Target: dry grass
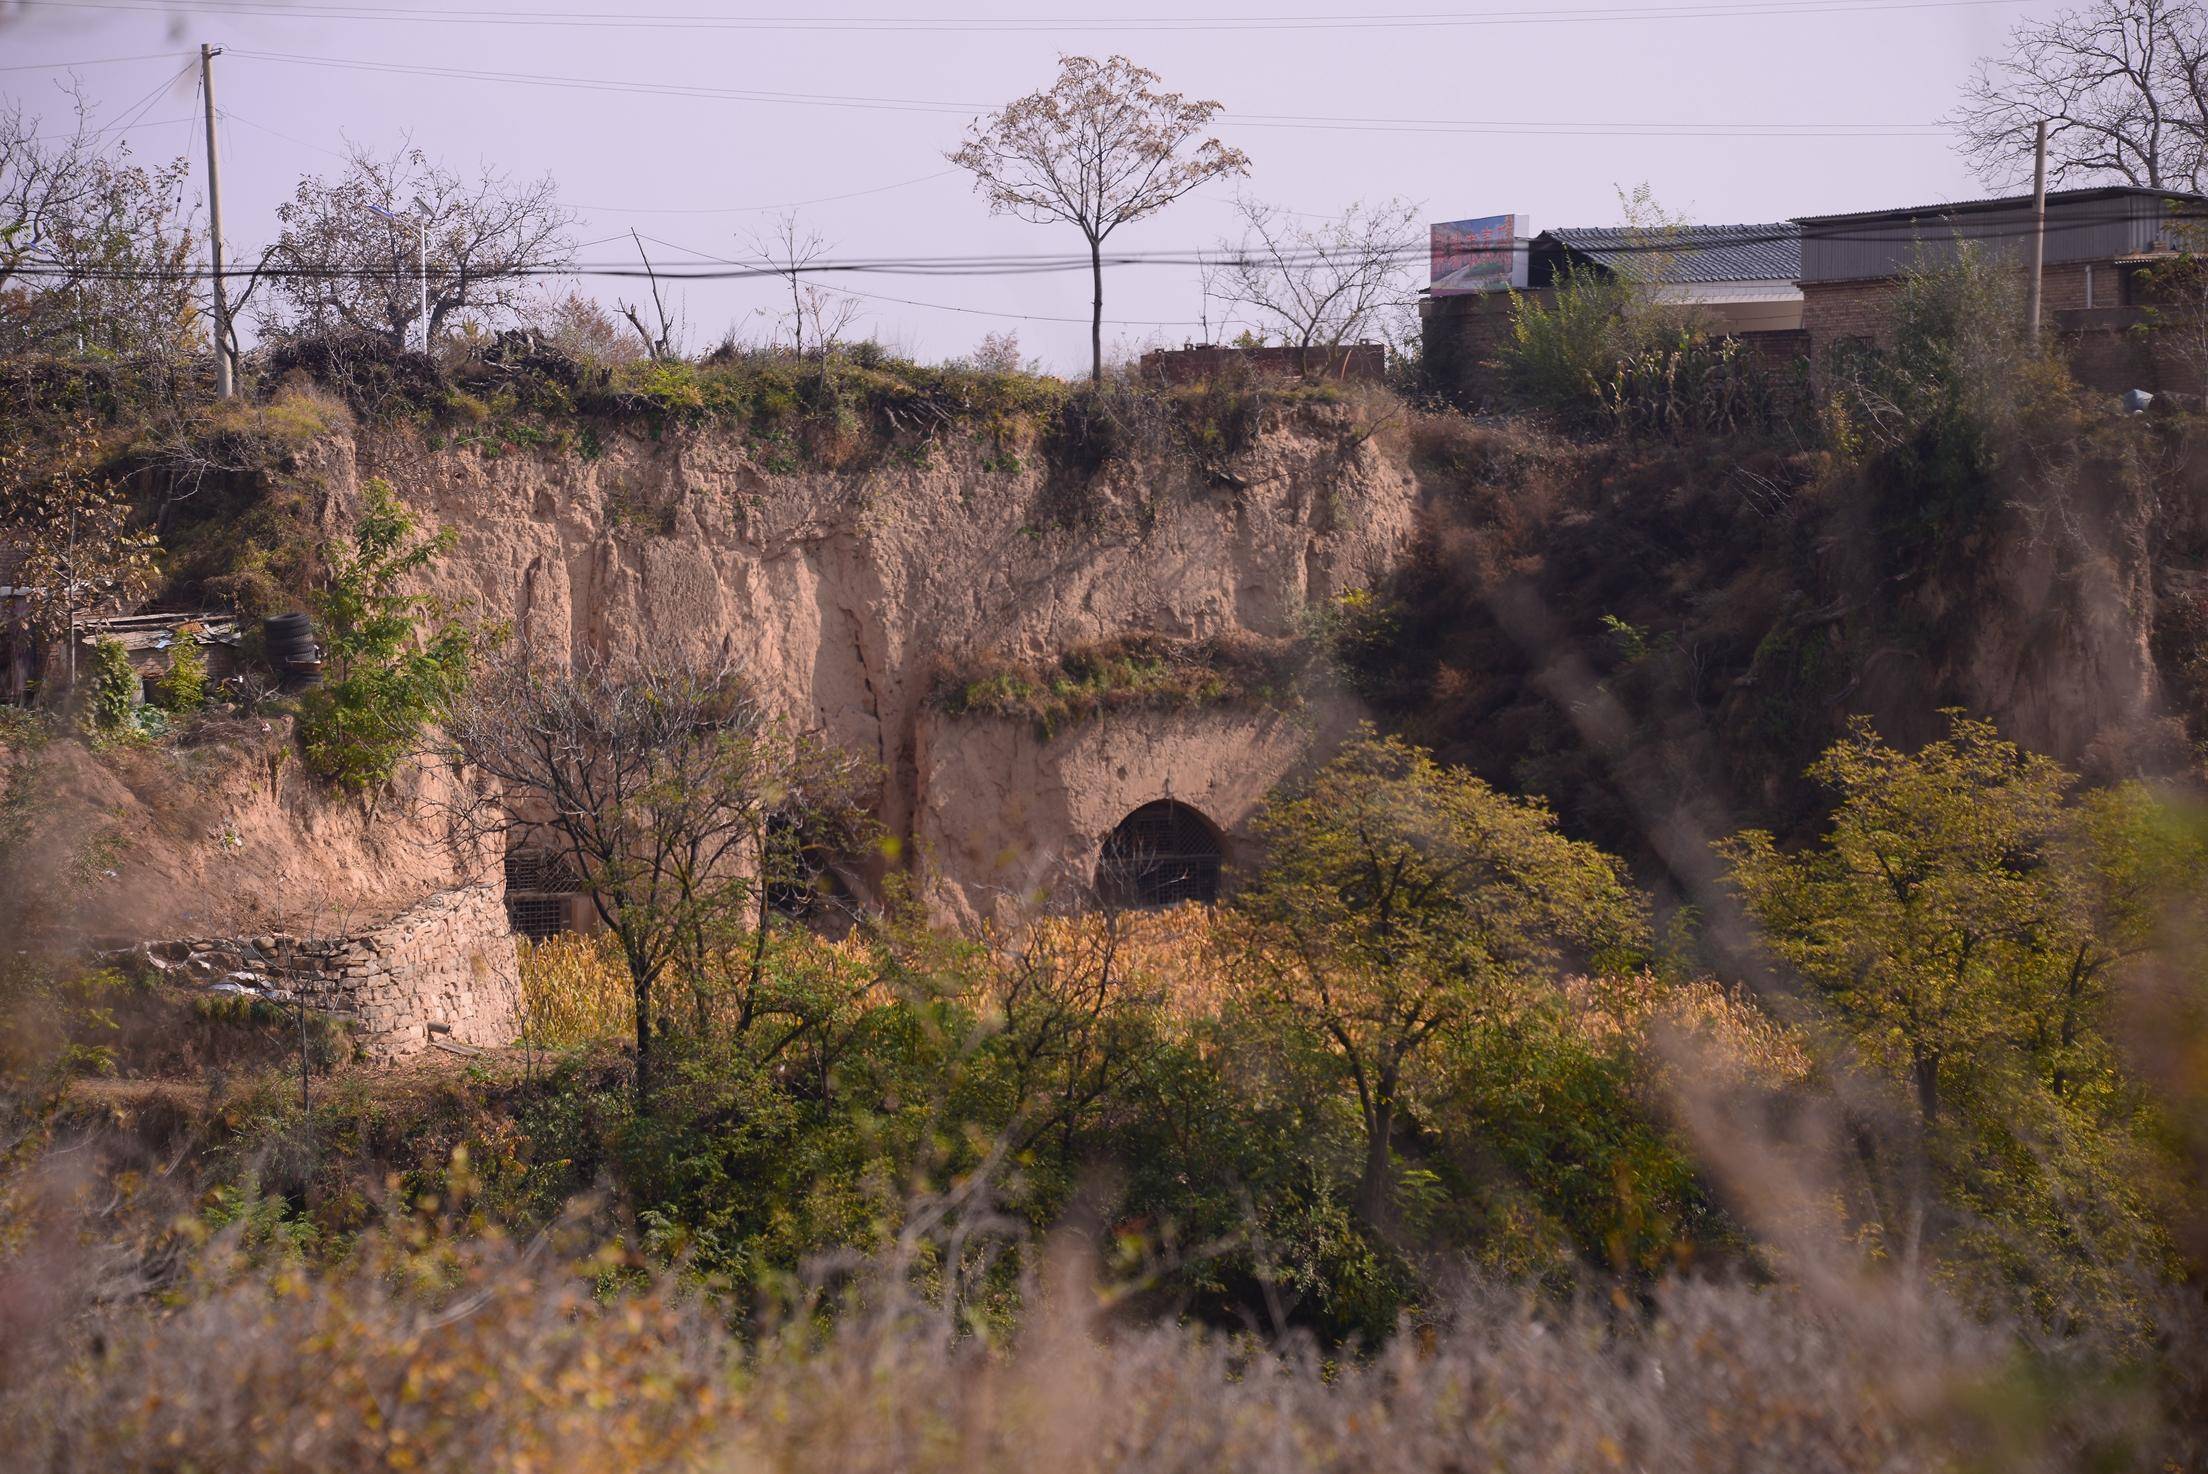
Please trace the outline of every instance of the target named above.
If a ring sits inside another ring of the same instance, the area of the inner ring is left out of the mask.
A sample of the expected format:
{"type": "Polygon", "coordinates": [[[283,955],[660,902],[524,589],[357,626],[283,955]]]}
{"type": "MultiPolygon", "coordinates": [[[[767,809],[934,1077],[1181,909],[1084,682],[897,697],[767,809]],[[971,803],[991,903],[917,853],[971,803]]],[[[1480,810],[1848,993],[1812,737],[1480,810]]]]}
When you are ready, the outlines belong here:
{"type": "Polygon", "coordinates": [[[1494,1469],[1523,1474],[1907,1471],[2071,1468],[2088,1445],[2146,1456],[2157,1435],[2140,1402],[2110,1397],[2088,1414],[2023,1375],[2022,1348],[2008,1335],[1888,1284],[1854,1279],[1840,1298],[1729,1283],[1674,1283],[1647,1315],[1595,1303],[1549,1305],[1491,1286],[1467,1287],[1447,1314],[1367,1359],[1328,1357],[1293,1339],[1277,1349],[1169,1324],[1118,1324],[1081,1251],[1062,1241],[1019,1338],[998,1343],[963,1332],[954,1309],[912,1298],[893,1266],[882,1267],[828,1332],[804,1316],[742,1348],[704,1304],[634,1278],[617,1296],[595,1292],[623,1256],[565,1257],[541,1240],[525,1249],[497,1240],[462,1250],[435,1239],[388,1242],[353,1271],[309,1278],[280,1267],[226,1273],[220,1242],[176,1309],[100,1313],[53,1330],[38,1370],[0,1391],[0,1429],[17,1470],[558,1470],[562,1474],[708,1469],[758,1474],[1423,1474],[1494,1469]]]}
{"type": "Polygon", "coordinates": [[[633,1036],[634,1002],[631,980],[611,934],[559,933],[538,943],[520,939],[518,949],[524,1036],[534,1045],[559,1048],[633,1036]]]}
{"type": "MultiPolygon", "coordinates": [[[[701,1310],[653,1289],[606,1299],[593,1293],[592,1278],[536,1247],[518,1254],[502,1244],[449,1253],[393,1245],[385,1255],[350,1272],[312,1279],[285,1269],[253,1271],[191,1292],[175,1311],[104,1321],[91,1341],[12,1388],[0,1421],[8,1433],[11,1469],[207,1471],[298,1470],[552,1471],[577,1474],[713,1467],[707,1456],[725,1436],[731,1393],[728,1338],[701,1310]]],[[[220,1243],[201,1272],[222,1275],[220,1243]]]]}
{"type": "MultiPolygon", "coordinates": [[[[541,942],[518,942],[525,1039],[535,1047],[562,1048],[633,1038],[635,1010],[632,981],[612,933],[560,933],[541,942]]],[[[869,944],[856,933],[837,941],[794,929],[773,933],[770,948],[771,971],[780,984],[825,996],[824,990],[862,1000],[874,992],[875,959],[869,944]]],[[[655,1011],[686,1019],[717,1014],[726,1005],[728,988],[709,979],[702,987],[670,971],[655,988],[655,1011]]],[[[747,955],[724,957],[728,971],[740,971],[748,961],[748,937],[739,937],[734,952],[747,955]]]]}

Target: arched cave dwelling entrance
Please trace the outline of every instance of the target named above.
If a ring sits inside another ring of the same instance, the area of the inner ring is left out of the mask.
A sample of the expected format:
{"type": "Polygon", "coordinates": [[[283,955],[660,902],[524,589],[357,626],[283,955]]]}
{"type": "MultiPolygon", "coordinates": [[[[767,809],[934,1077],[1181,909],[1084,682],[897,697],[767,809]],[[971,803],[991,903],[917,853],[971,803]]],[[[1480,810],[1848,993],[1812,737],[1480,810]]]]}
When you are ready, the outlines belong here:
{"type": "Polygon", "coordinates": [[[1219,830],[1196,809],[1169,798],[1144,804],[1123,819],[1106,840],[1097,866],[1096,885],[1099,896],[1106,905],[1130,907],[1161,907],[1185,901],[1212,902],[1217,898],[1223,857],[1219,830]]]}

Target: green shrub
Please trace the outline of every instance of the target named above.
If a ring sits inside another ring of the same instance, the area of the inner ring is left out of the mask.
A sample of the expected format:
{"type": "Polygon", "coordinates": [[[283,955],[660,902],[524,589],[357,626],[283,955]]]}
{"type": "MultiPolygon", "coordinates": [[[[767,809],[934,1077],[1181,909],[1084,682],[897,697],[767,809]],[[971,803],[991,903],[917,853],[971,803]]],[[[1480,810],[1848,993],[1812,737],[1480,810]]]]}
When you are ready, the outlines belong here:
{"type": "Polygon", "coordinates": [[[196,626],[185,626],[177,631],[170,653],[169,666],[156,683],[161,706],[174,714],[197,710],[205,701],[208,676],[206,661],[198,646],[196,626]]]}
{"type": "Polygon", "coordinates": [[[332,549],[328,580],[311,600],[330,678],[302,701],[300,733],[307,762],[318,775],[345,788],[368,789],[388,781],[424,729],[462,688],[472,654],[475,636],[463,626],[438,622],[451,610],[435,600],[399,591],[404,583],[452,545],[449,534],[418,539],[416,520],[379,477],[364,485],[365,504],[349,549],[332,549]]]}
{"type": "Polygon", "coordinates": [[[103,637],[94,642],[91,660],[89,701],[87,707],[87,719],[94,732],[104,735],[118,735],[135,727],[135,710],[140,687],[140,680],[125,647],[115,639],[103,637]]]}
{"type": "Polygon", "coordinates": [[[1635,286],[1605,271],[1567,271],[1546,301],[1531,294],[1517,294],[1512,299],[1512,335],[1501,359],[1505,382],[1516,397],[1532,406],[1587,417],[1598,411],[1619,361],[1632,351],[1631,324],[1636,299],[1635,286]]]}
{"type": "Polygon", "coordinates": [[[1109,709],[1167,709],[1243,703],[1273,706],[1292,703],[1309,651],[1304,642],[1253,638],[1188,640],[1145,633],[1071,647],[1052,661],[1022,665],[985,658],[976,669],[939,676],[936,701],[952,715],[1016,717],[1033,721],[1045,735],[1109,709]]]}
{"type": "Polygon", "coordinates": [[[1675,439],[1688,434],[1733,435],[1765,429],[1775,417],[1772,387],[1763,368],[1735,338],[1713,336],[1683,326],[1666,338],[1627,351],[1616,360],[1607,380],[1598,387],[1598,397],[1620,435],[1675,439]]]}

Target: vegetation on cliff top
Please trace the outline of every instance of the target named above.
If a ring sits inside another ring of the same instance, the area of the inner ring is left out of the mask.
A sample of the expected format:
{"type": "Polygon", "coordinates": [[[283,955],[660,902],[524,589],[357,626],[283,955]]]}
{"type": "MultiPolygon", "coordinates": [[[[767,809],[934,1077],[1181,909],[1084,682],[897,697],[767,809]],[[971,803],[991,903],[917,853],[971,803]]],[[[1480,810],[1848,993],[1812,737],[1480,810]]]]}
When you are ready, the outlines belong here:
{"type": "Polygon", "coordinates": [[[1032,721],[1045,736],[1109,711],[1168,710],[1235,704],[1280,708],[1300,701],[1299,683],[1311,673],[1314,652],[1306,642],[1291,639],[1267,640],[1255,636],[1183,638],[1147,633],[1077,644],[1043,661],[1022,662],[990,654],[938,673],[933,699],[948,715],[1004,717],[1032,721]]]}

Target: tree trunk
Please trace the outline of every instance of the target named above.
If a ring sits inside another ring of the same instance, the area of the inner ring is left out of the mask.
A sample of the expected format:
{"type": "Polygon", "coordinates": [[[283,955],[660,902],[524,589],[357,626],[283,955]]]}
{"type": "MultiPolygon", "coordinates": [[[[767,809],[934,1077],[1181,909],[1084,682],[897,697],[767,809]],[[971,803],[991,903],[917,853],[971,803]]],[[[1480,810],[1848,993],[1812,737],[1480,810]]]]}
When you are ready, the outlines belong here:
{"type": "Polygon", "coordinates": [[[1913,1074],[1921,1120],[1928,1125],[1936,1121],[1939,1114],[1939,1059],[1937,1055],[1918,1055],[1913,1061],[1913,1074]]]}
{"type": "Polygon", "coordinates": [[[1092,314],[1092,384],[1100,384],[1102,371],[1101,333],[1104,297],[1101,261],[1101,243],[1099,238],[1091,238],[1093,295],[1092,314]]]}
{"type": "Polygon", "coordinates": [[[1390,1144],[1393,1110],[1391,1103],[1375,1103],[1367,1114],[1366,1156],[1357,1197],[1357,1211],[1369,1226],[1382,1227],[1392,1217],[1392,1175],[1390,1169],[1390,1144]]]}
{"type": "Polygon", "coordinates": [[[649,1082],[652,1034],[649,1006],[650,998],[650,983],[632,969],[635,1021],[634,1035],[636,1056],[635,1105],[640,1116],[648,1109],[649,1082]]]}

